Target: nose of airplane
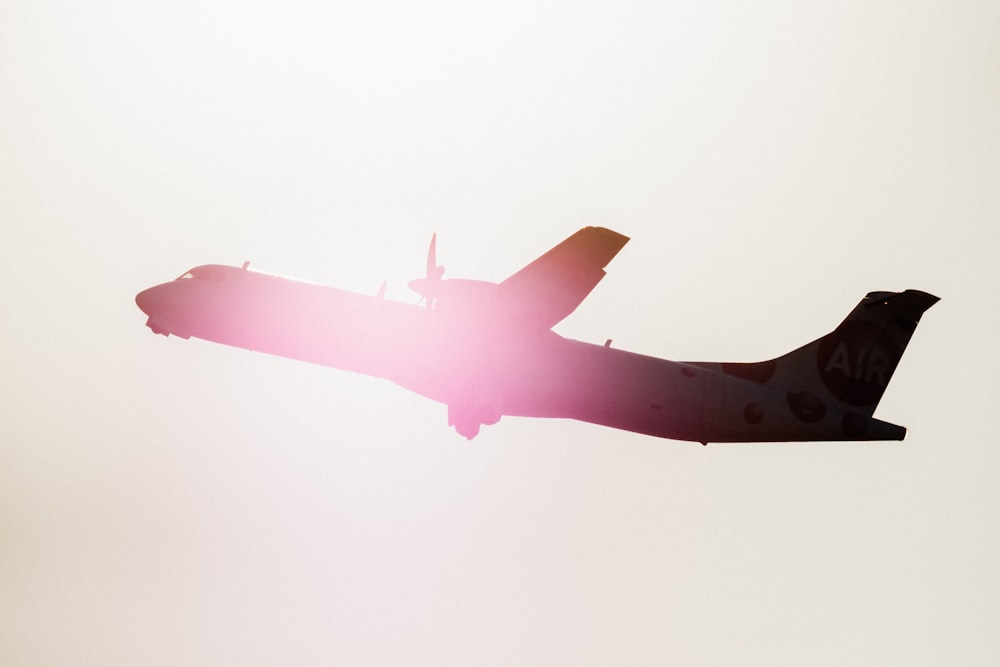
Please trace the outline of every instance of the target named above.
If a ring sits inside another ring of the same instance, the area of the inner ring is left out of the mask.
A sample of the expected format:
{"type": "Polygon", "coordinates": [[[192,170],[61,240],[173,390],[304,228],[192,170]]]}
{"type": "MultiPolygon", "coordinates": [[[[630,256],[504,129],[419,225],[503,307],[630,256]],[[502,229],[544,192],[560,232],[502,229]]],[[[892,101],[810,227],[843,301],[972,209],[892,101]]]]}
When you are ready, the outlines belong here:
{"type": "Polygon", "coordinates": [[[142,291],[136,295],[135,300],[137,305],[148,317],[145,325],[150,328],[155,334],[169,335],[171,327],[166,324],[166,320],[164,318],[168,316],[163,312],[162,286],[155,286],[142,291]]]}
{"type": "Polygon", "coordinates": [[[149,288],[138,293],[135,298],[136,305],[145,313],[149,316],[152,303],[152,296],[151,294],[155,288],[149,288]]]}

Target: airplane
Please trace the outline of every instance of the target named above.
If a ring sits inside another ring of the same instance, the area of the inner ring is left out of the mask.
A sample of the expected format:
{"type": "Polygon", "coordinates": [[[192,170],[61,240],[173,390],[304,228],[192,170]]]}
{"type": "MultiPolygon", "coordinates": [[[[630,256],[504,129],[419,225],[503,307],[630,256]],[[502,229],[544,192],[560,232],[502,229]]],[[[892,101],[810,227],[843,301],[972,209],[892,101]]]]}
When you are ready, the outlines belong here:
{"type": "Polygon", "coordinates": [[[247,266],[201,265],[173,280],[141,291],[135,299],[153,333],[205,340],[383,378],[447,406],[448,424],[469,440],[502,417],[567,418],[663,438],[706,443],[879,440],[903,440],[907,429],[872,416],[921,317],[939,298],[919,290],[869,292],[832,332],[777,358],[759,362],[676,362],[614,348],[566,338],[551,329],[575,310],[605,276],[605,268],[630,239],[608,228],[584,227],[500,283],[446,278],[436,258],[436,235],[431,237],[424,276],[408,283],[421,301],[409,304],[384,298],[385,284],[372,296],[251,271],[247,266]]]}

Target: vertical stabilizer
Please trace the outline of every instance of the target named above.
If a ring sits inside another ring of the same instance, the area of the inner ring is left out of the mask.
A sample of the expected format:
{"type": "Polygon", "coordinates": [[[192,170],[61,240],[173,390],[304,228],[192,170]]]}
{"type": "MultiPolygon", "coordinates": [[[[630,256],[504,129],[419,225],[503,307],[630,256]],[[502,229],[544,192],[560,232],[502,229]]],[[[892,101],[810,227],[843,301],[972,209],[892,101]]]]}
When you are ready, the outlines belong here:
{"type": "Polygon", "coordinates": [[[857,413],[871,415],[881,399],[922,314],[940,299],[918,289],[900,292],[871,292],[857,305],[835,330],[823,337],[776,359],[764,362],[746,364],[734,363],[720,364],[726,374],[819,399],[826,403],[848,407],[857,413]]]}
{"type": "Polygon", "coordinates": [[[816,371],[823,386],[840,402],[871,414],[879,402],[923,313],[938,301],[937,297],[918,290],[907,290],[901,293],[881,292],[870,292],[838,327],[830,334],[819,340],[815,354],[816,371]]]}

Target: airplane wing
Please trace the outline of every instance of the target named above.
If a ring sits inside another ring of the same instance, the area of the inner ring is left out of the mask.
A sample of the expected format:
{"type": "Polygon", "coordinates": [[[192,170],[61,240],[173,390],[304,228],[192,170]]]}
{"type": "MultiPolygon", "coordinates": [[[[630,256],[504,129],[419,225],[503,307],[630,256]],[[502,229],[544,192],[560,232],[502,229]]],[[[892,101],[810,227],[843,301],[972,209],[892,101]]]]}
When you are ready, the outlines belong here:
{"type": "Polygon", "coordinates": [[[603,227],[585,227],[574,234],[499,284],[506,302],[514,304],[522,322],[530,326],[549,329],[574,311],[605,275],[604,267],[610,262],[630,238],[603,227]]]}

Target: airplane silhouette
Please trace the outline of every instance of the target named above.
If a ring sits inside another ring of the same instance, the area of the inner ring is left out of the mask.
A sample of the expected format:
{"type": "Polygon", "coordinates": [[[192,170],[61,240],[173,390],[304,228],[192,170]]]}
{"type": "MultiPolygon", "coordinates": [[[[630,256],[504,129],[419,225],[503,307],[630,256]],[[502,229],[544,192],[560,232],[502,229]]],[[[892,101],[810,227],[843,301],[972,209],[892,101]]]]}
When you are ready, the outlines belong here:
{"type": "Polygon", "coordinates": [[[907,429],[872,417],[922,314],[939,299],[919,290],[869,292],[833,332],[776,359],[754,363],[675,362],[613,348],[564,338],[550,329],[571,313],[605,276],[604,269],[630,238],[601,227],[585,227],[500,283],[446,278],[436,259],[436,237],[432,236],[424,277],[408,283],[422,298],[418,305],[385,299],[383,286],[375,296],[306,283],[230,266],[210,265],[195,267],[177,279],[140,292],[135,299],[153,333],[198,338],[384,378],[447,406],[448,423],[469,440],[504,416],[568,418],[659,437],[700,442],[903,440],[907,429]]]}

